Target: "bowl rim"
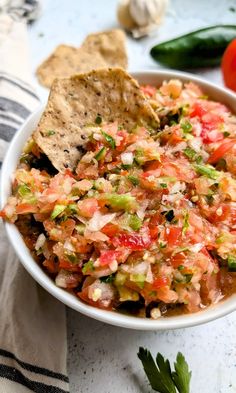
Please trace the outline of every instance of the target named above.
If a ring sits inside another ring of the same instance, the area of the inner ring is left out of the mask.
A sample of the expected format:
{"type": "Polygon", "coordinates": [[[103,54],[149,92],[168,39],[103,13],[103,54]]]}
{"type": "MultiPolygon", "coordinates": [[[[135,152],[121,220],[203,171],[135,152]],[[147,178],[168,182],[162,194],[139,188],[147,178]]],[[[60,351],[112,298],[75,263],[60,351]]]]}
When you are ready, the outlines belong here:
{"type": "MultiPolygon", "coordinates": [[[[39,284],[52,295],[66,305],[79,312],[102,322],[121,327],[139,330],[166,330],[190,327],[203,324],[224,316],[236,310],[236,294],[231,295],[229,298],[196,313],[186,314],[154,320],[127,315],[113,311],[102,310],[86,304],[74,295],[61,288],[57,287],[54,282],[42,269],[36,262],[31,255],[15,225],[4,222],[4,226],[6,230],[8,238],[16,253],[24,267],[39,284]]],[[[2,166],[0,184],[0,193],[1,207],[5,204],[10,191],[10,182],[11,176],[16,167],[23,143],[32,133],[32,129],[31,122],[37,122],[46,105],[41,105],[38,110],[32,113],[16,133],[13,138],[6,153],[2,166]],[[8,170],[9,166],[12,170],[8,170]]],[[[189,73],[171,70],[138,70],[130,73],[134,78],[139,79],[147,77],[160,77],[168,79],[174,78],[178,78],[185,81],[189,80],[210,88],[226,96],[236,104],[236,94],[225,88],[218,86],[199,77],[189,73]]]]}

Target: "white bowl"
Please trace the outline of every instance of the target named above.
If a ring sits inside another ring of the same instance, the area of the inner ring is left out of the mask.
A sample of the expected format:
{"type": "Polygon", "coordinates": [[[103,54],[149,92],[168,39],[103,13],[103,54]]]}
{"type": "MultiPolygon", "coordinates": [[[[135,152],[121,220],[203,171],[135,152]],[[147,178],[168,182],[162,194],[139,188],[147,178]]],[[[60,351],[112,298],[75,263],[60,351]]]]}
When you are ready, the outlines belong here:
{"type": "MultiPolygon", "coordinates": [[[[166,317],[155,320],[141,318],[129,316],[112,311],[107,311],[96,308],[84,303],[77,297],[58,287],[37,264],[31,256],[17,228],[12,224],[6,223],[5,226],[9,239],[16,253],[24,266],[37,282],[45,288],[51,294],[68,306],[81,313],[96,319],[110,324],[133,329],[148,330],[158,330],[182,328],[202,324],[223,316],[235,310],[236,310],[236,294],[217,304],[197,313],[176,316],[166,317]]],[[[14,137],[7,152],[2,168],[2,172],[0,188],[1,205],[4,206],[11,191],[11,183],[12,175],[15,171],[22,150],[25,143],[35,128],[39,120],[44,108],[42,107],[29,118],[14,137]]],[[[156,85],[161,84],[163,80],[175,78],[185,81],[192,81],[198,83],[209,97],[227,105],[236,113],[236,95],[228,90],[216,86],[190,74],[172,71],[144,71],[132,73],[139,82],[144,84],[148,83],[156,85]]]]}

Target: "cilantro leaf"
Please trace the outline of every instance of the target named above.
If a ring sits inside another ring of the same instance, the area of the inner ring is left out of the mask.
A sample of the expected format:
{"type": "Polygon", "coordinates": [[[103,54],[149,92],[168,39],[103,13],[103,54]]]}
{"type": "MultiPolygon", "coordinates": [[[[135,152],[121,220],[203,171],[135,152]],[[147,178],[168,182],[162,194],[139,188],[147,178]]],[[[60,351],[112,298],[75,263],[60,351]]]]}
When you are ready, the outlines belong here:
{"type": "Polygon", "coordinates": [[[166,391],[168,393],[176,393],[176,391],[174,383],[172,379],[171,372],[170,363],[168,359],[165,360],[163,356],[159,353],[158,352],[156,359],[157,364],[159,368],[160,379],[165,387],[165,390],[163,390],[163,392],[166,391]]]}
{"type": "Polygon", "coordinates": [[[183,355],[179,352],[176,358],[176,362],[174,364],[175,371],[171,371],[170,363],[168,359],[164,359],[164,357],[158,352],[156,359],[156,364],[149,350],[140,347],[139,349],[138,356],[142,363],[145,372],[147,376],[151,386],[154,390],[160,393],[190,393],[190,387],[191,373],[189,370],[188,365],[183,355]]]}
{"type": "Polygon", "coordinates": [[[160,377],[160,372],[157,367],[151,354],[148,350],[141,347],[139,349],[138,356],[142,363],[145,372],[147,376],[151,386],[153,389],[160,393],[176,393],[175,387],[172,391],[167,390],[160,377]]]}
{"type": "Polygon", "coordinates": [[[187,363],[182,353],[178,352],[177,356],[175,364],[174,362],[175,372],[172,372],[172,377],[175,384],[179,392],[180,393],[190,393],[190,389],[191,371],[189,371],[189,368],[187,363]]]}
{"type": "Polygon", "coordinates": [[[116,147],[116,144],[114,138],[110,135],[106,133],[103,131],[102,130],[102,135],[103,135],[106,141],[111,147],[113,149],[117,148],[116,147]]]}

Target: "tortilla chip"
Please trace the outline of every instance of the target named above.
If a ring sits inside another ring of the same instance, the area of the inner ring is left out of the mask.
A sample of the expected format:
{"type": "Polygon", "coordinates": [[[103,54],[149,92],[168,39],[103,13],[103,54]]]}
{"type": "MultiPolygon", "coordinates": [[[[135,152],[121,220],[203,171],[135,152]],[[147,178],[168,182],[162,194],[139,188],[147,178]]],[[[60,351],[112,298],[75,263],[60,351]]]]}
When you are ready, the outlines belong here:
{"type": "Polygon", "coordinates": [[[89,35],[80,48],[64,45],[59,45],[55,50],[38,68],[36,72],[39,82],[46,87],[50,87],[56,78],[66,78],[78,73],[82,73],[90,71],[97,68],[104,68],[116,66],[127,68],[127,58],[125,44],[125,34],[122,30],[116,29],[110,31],[89,35]]]}
{"type": "Polygon", "coordinates": [[[126,52],[125,47],[125,43],[126,37],[124,31],[119,29],[114,29],[112,30],[88,35],[83,44],[82,43],[82,48],[87,50],[92,55],[95,53],[100,53],[100,54],[109,67],[121,67],[126,69],[128,65],[128,61],[126,52]]]}
{"type": "Polygon", "coordinates": [[[84,153],[84,148],[91,133],[91,127],[86,126],[96,125],[95,120],[99,114],[104,123],[115,121],[129,131],[138,123],[148,127],[156,128],[159,123],[159,119],[151,107],[141,90],[137,82],[127,73],[123,69],[117,68],[97,70],[84,74],[76,75],[67,79],[59,79],[54,81],[45,111],[34,134],[34,138],[36,142],[42,150],[48,157],[56,169],[63,172],[66,168],[75,169],[78,161],[84,153]]]}

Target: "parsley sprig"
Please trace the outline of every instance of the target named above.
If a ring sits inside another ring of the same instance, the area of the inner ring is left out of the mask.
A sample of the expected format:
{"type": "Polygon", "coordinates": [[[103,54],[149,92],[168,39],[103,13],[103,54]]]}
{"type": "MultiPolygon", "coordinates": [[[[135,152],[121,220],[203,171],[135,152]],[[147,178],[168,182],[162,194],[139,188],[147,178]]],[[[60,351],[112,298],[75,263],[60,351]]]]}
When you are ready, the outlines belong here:
{"type": "Polygon", "coordinates": [[[151,386],[154,390],[160,393],[190,393],[190,388],[191,372],[186,361],[184,357],[180,352],[177,354],[176,361],[174,364],[174,371],[172,371],[169,360],[164,358],[160,353],[157,354],[156,359],[156,364],[149,350],[140,347],[139,349],[138,356],[142,363],[145,372],[147,376],[151,386]]]}

